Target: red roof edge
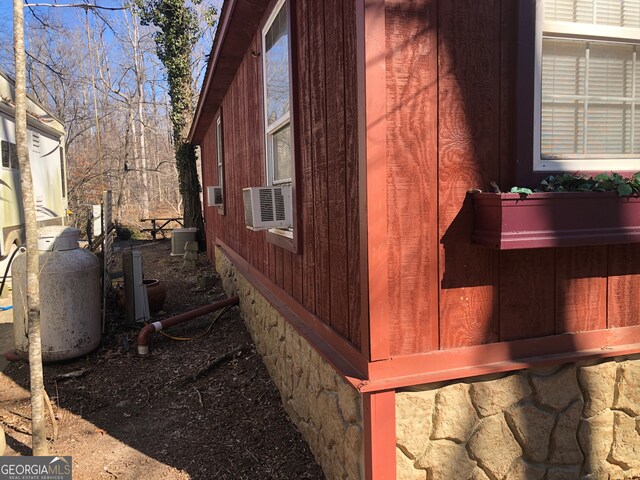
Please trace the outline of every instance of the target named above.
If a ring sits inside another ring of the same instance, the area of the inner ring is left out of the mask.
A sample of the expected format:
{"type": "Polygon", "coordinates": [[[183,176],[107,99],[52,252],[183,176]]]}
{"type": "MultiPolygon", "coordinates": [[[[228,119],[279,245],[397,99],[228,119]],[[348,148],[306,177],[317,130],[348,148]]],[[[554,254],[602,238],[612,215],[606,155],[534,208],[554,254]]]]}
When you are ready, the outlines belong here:
{"type": "Polygon", "coordinates": [[[269,0],[226,0],[223,5],[217,32],[207,66],[205,76],[188,137],[189,143],[198,143],[202,140],[232,81],[258,28],[269,3],[269,0]]]}

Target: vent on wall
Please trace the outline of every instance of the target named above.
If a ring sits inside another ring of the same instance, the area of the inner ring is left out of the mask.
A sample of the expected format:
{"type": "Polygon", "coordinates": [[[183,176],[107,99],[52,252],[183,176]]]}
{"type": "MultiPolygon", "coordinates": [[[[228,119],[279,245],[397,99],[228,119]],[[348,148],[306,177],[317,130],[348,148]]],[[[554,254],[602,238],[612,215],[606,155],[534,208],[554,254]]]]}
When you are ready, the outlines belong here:
{"type": "Polygon", "coordinates": [[[32,133],[32,142],[33,152],[36,153],[40,153],[40,135],[36,133],[32,133]]]}
{"type": "Polygon", "coordinates": [[[245,217],[245,223],[247,227],[256,230],[275,228],[286,228],[292,226],[292,213],[291,186],[270,186],[268,187],[252,187],[243,189],[243,194],[245,217]]]}
{"type": "Polygon", "coordinates": [[[223,206],[223,192],[221,186],[208,186],[207,189],[207,206],[223,206]]]}

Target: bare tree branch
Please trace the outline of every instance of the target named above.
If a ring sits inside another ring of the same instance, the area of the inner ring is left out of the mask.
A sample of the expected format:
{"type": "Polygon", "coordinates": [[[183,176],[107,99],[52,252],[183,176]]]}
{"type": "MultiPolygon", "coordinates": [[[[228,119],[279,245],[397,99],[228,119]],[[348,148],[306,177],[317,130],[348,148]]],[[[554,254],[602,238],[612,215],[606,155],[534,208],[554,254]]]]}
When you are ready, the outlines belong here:
{"type": "Polygon", "coordinates": [[[132,7],[132,5],[125,5],[121,7],[109,7],[97,5],[88,4],[84,3],[76,4],[60,4],[38,3],[25,3],[24,6],[28,8],[37,7],[62,8],[82,8],[86,10],[98,10],[117,11],[126,10],[132,7]]]}

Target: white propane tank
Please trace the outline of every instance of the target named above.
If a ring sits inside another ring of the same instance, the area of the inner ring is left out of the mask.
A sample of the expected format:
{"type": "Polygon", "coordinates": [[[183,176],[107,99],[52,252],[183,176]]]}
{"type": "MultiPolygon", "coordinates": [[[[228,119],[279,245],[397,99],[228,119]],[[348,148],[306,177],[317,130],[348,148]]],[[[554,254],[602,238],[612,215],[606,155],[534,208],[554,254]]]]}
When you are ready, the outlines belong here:
{"type": "MultiPolygon", "coordinates": [[[[38,247],[39,251],[41,315],[42,359],[46,362],[75,358],[90,352],[97,348],[101,339],[100,265],[97,257],[89,251],[78,248],[79,230],[74,228],[58,226],[50,226],[39,229],[38,247]]],[[[26,298],[26,255],[22,253],[15,258],[12,268],[13,276],[13,290],[14,344],[18,355],[28,358],[28,328],[26,298]]]]}

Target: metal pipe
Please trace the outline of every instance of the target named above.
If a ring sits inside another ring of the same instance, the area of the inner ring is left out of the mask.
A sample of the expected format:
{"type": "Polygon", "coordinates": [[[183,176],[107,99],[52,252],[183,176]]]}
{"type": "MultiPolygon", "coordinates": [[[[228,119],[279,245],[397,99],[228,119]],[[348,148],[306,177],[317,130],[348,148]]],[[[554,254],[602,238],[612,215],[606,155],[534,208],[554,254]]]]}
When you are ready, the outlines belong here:
{"type": "Polygon", "coordinates": [[[21,247],[15,250],[11,255],[8,261],[8,263],[0,284],[0,295],[1,297],[5,284],[6,280],[8,276],[11,265],[16,255],[20,252],[24,252],[26,251],[26,247],[22,246],[21,247]]]}
{"type": "Polygon", "coordinates": [[[146,355],[149,353],[148,338],[150,334],[160,331],[166,328],[180,324],[223,308],[239,304],[239,296],[234,296],[224,300],[177,315],[164,320],[148,324],[139,332],[137,340],[138,352],[139,355],[146,355]]]}

